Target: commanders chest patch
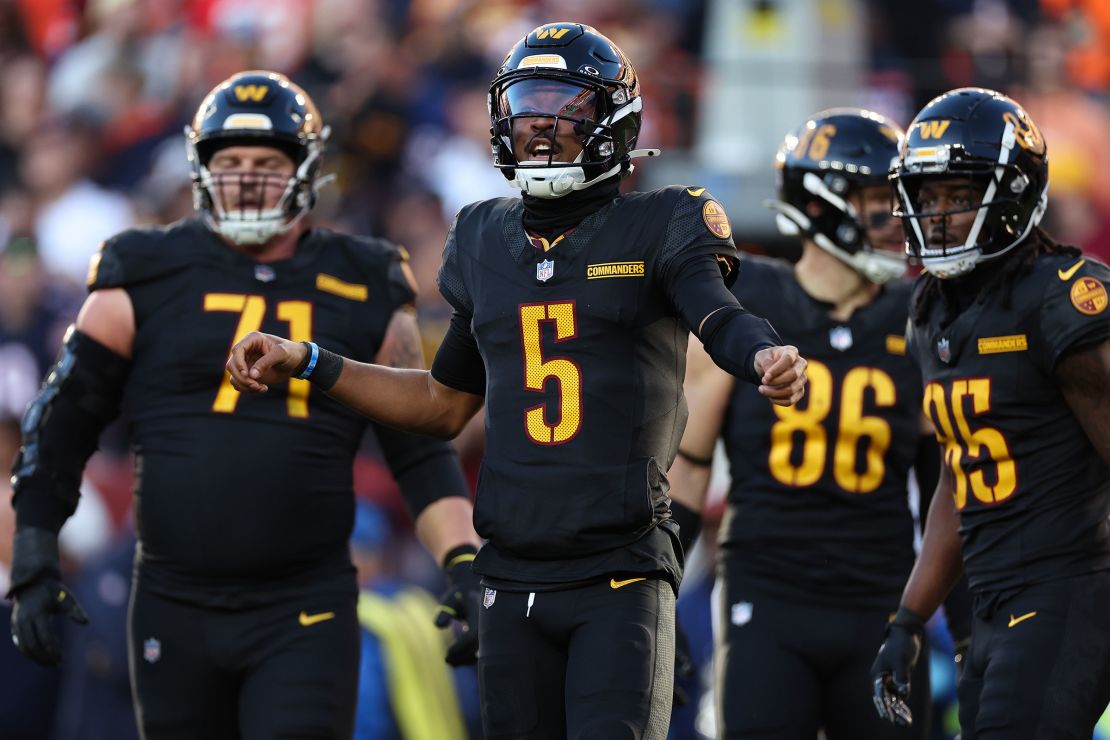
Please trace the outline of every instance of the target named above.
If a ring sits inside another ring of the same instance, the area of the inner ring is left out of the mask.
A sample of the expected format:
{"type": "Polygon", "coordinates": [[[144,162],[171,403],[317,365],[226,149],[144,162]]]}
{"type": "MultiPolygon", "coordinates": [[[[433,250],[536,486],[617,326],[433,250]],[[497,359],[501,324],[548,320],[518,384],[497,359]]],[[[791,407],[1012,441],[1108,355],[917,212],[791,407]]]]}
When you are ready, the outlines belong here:
{"type": "Polygon", "coordinates": [[[997,354],[1002,353],[1026,351],[1028,347],[1027,335],[1023,334],[1013,335],[991,337],[985,337],[977,339],[978,353],[982,355],[997,354]]]}
{"type": "Polygon", "coordinates": [[[902,356],[906,355],[906,340],[904,336],[896,335],[887,335],[885,341],[886,347],[886,351],[890,354],[902,356]]]}
{"type": "Polygon", "coordinates": [[[1096,315],[1105,310],[1108,304],[1108,296],[1105,286],[1095,277],[1085,276],[1078,279],[1072,286],[1070,290],[1070,298],[1073,305],[1078,311],[1086,315],[1096,315]]]}
{"type": "Polygon", "coordinates": [[[368,300],[368,289],[366,285],[349,283],[324,273],[318,273],[316,280],[316,288],[321,291],[333,294],[353,301],[364,302],[368,300]]]}
{"type": "Polygon", "coordinates": [[[617,262],[593,264],[587,265],[586,275],[588,280],[611,278],[640,278],[645,276],[645,263],[641,261],[627,261],[625,262],[617,262]]]}

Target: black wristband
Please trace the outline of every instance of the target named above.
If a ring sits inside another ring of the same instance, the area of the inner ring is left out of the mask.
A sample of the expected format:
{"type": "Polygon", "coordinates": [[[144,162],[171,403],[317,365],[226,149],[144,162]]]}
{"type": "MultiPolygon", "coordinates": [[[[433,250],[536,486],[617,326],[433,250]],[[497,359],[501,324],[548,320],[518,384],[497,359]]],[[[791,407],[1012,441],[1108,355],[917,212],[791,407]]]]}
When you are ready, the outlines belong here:
{"type": "Polygon", "coordinates": [[[455,566],[473,561],[479,549],[472,544],[460,544],[447,552],[443,560],[442,566],[445,571],[451,571],[455,566]]]}
{"type": "Polygon", "coordinates": [[[671,504],[671,517],[674,522],[679,525],[679,539],[684,555],[689,554],[693,544],[701,530],[702,522],[701,514],[681,503],[672,499],[671,504]]]}
{"type": "Polygon", "coordinates": [[[320,347],[316,366],[308,379],[315,385],[326,391],[330,390],[338,380],[342,372],[344,361],[342,356],[320,347]]]}
{"type": "Polygon", "coordinates": [[[898,610],[890,622],[891,625],[896,625],[904,628],[917,635],[923,635],[927,619],[904,606],[900,606],[898,610]]]}
{"type": "Polygon", "coordinates": [[[676,451],[676,455],[689,463],[698,467],[712,467],[713,459],[712,453],[709,457],[698,457],[686,452],[679,447],[676,451]]]}

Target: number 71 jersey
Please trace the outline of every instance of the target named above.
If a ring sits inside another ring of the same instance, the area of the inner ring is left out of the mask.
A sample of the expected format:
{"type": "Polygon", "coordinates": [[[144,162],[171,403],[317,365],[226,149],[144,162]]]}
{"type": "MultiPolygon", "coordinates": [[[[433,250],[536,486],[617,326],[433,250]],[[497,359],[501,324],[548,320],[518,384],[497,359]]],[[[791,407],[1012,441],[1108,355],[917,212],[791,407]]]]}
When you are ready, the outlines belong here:
{"type": "MultiPolygon", "coordinates": [[[[136,327],[131,368],[124,391],[124,410],[137,460],[136,506],[145,580],[180,576],[195,582],[212,576],[274,579],[275,573],[336,557],[349,568],[346,539],[352,525],[352,462],[367,421],[300,379],[276,385],[266,394],[242,395],[232,387],[224,368],[232,344],[254,329],[298,340],[312,340],[354,359],[372,362],[394,311],[414,298],[397,249],[386,243],[313,229],[302,237],[293,258],[263,265],[222,243],[199,219],[188,219],[167,227],[126,231],[106,243],[90,268],[89,290],[124,288],[132,301],[136,327]]],[[[164,590],[179,590],[183,584],[166,580],[164,590]]]]}
{"type": "Polygon", "coordinates": [[[700,254],[734,259],[735,252],[723,210],[702,188],[671,188],[623,196],[591,215],[546,252],[534,247],[524,230],[521,199],[494,199],[463,208],[448,238],[439,279],[441,291],[458,312],[469,319],[486,371],[486,452],[478,484],[475,514],[476,530],[490,541],[474,566],[485,575],[512,581],[569,583],[613,573],[667,572],[677,584],[679,567],[670,535],[659,527],[668,508],[666,475],[685,425],[686,409],[682,390],[688,329],[677,315],[665,287],[672,267],[700,254]]]}
{"type": "Polygon", "coordinates": [[[1091,258],[1042,254],[1027,272],[962,311],[951,324],[942,324],[943,306],[936,300],[925,323],[910,327],[910,346],[921,364],[925,382],[924,409],[936,427],[947,465],[953,474],[965,565],[971,587],[976,591],[998,593],[1022,586],[1110,568],[1110,472],[1067,404],[1054,375],[1057,362],[1068,349],[1110,339],[1110,311],[1106,308],[1110,269],[1091,258]]]}

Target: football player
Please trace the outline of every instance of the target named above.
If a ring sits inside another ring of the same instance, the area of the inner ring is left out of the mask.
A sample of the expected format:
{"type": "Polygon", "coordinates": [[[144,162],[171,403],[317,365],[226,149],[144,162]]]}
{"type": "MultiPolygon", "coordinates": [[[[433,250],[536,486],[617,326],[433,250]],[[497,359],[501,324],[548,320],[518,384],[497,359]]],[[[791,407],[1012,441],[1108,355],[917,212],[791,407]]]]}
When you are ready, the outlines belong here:
{"type": "Polygon", "coordinates": [[[478,532],[489,540],[474,562],[486,585],[481,609],[479,666],[485,735],[490,738],[664,738],[668,726],[673,680],[674,602],[682,567],[681,531],[670,517],[666,477],[687,415],[681,389],[688,329],[694,329],[717,361],[781,405],[797,401],[804,388],[804,359],[781,343],[768,324],[740,308],[721,276],[734,268],[735,252],[726,215],[703,187],[674,187],[622,196],[618,189],[634,158],[656,152],[636,148],[643,107],[637,75],[625,55],[597,30],[574,22],[541,25],[513,46],[491,84],[489,99],[495,164],[525,195],[473,203],[460,211],[448,236],[439,277],[439,289],[454,308],[452,323],[429,372],[355,362],[314,345],[254,332],[234,347],[228,366],[239,389],[261,392],[291,376],[305,377],[345,404],[385,424],[450,438],[485,404],[487,443],[474,514],[478,532]]]}
{"type": "MultiPolygon", "coordinates": [[[[791,408],[776,407],[714,366],[697,343],[692,343],[685,386],[691,417],[669,476],[678,517],[695,519],[704,502],[715,443],[722,436],[732,471],[726,523],[721,532],[722,632],[717,692],[721,738],[814,738],[822,726],[828,739],[926,737],[925,722],[908,731],[878,721],[864,691],[871,685],[868,669],[913,562],[913,520],[907,493],[911,468],[937,471],[938,447],[922,424],[919,368],[905,355],[904,335],[911,284],[902,279],[906,269],[901,222],[891,217],[888,172],[898,155],[903,133],[898,125],[871,111],[843,108],[819,112],[786,137],[775,158],[778,198],[773,204],[781,232],[802,238],[802,254],[798,263],[753,256],[744,259],[732,290],[749,308],[772,321],[780,334],[808,358],[808,401],[791,408]]],[[[914,674],[919,717],[928,703],[928,667],[923,662],[914,674]]]]}
{"type": "Polygon", "coordinates": [[[1036,125],[1014,100],[991,90],[964,87],[934,98],[912,122],[893,181],[910,249],[928,271],[917,282],[908,337],[909,352],[918,359],[924,374],[924,406],[945,452],[941,484],[931,506],[922,551],[904,590],[900,607],[872,668],[875,702],[880,714],[897,723],[909,720],[907,677],[918,655],[923,625],[962,570],[966,570],[974,604],[971,647],[958,689],[962,739],[1087,738],[1110,698],[1110,472],[1110,312],[1107,308],[1108,267],[1073,248],[1058,246],[1038,225],[1047,205],[1048,174],[1046,144],[1036,125]]]}
{"type": "MultiPolygon", "coordinates": [[[[353,523],[352,464],[367,422],[303,380],[293,380],[266,397],[242,397],[222,368],[231,344],[252,330],[267,329],[326,343],[362,360],[415,369],[424,366],[413,311],[414,288],[400,250],[389,243],[308,227],[327,130],[309,96],[280,74],[256,71],[233,75],[205,97],[187,134],[198,215],[166,227],[125,231],[105,243],[89,268],[89,294],[40,393],[23,420],[24,445],[15,466],[16,533],[11,581],[13,637],[21,650],[42,663],[58,663],[62,654],[49,624],[58,612],[83,621],[84,613],[60,580],[56,533],[76,506],[82,469],[106,423],[124,407],[136,460],[135,506],[139,544],[129,622],[130,669],[140,728],[144,738],[351,737],[359,651],[355,577],[347,542],[353,523]]],[[[469,568],[477,543],[466,486],[455,455],[444,443],[374,425],[378,439],[415,519],[417,532],[436,557],[451,563],[451,604],[475,624],[462,649],[473,651],[479,583],[469,568]]]]}

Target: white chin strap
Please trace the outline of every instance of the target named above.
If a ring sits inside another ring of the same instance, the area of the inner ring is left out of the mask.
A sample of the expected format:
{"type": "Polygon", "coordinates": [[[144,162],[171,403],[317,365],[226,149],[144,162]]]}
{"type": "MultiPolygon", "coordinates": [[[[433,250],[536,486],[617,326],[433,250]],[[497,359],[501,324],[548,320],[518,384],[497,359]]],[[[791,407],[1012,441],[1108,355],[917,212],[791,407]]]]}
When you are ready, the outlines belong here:
{"type": "Polygon", "coordinates": [[[764,205],[776,211],[776,224],[780,232],[786,236],[807,236],[822,249],[831,254],[854,269],[872,283],[883,284],[904,276],[908,266],[903,255],[866,248],[852,254],[840,248],[829,238],[813,229],[810,219],[798,209],[782,201],[766,201],[764,205]]]}
{"type": "MultiPolygon", "coordinates": [[[[587,181],[583,167],[547,166],[547,162],[523,162],[515,165],[512,185],[520,189],[526,194],[541,198],[550,199],[562,197],[574,191],[588,188],[600,181],[618,175],[622,169],[620,163],[593,179],[587,181]]],[[[631,151],[628,155],[630,159],[640,157],[656,157],[662,152],[658,149],[638,149],[631,151]]],[[[635,167],[630,164],[627,170],[632,171],[635,167]]],[[[578,160],[584,155],[580,152],[578,160]]]]}

